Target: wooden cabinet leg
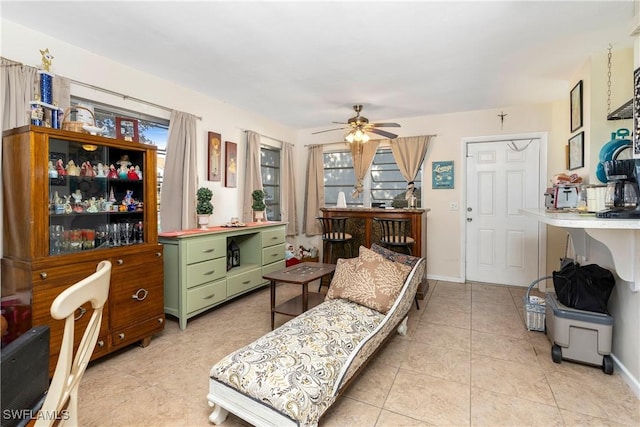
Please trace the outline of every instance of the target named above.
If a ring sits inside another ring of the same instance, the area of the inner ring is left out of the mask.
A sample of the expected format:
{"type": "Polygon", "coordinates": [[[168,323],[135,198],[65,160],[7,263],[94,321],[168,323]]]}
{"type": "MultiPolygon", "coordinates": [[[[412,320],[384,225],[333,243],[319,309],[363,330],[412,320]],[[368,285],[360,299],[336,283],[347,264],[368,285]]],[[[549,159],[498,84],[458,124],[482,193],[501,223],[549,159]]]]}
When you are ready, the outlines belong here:
{"type": "Polygon", "coordinates": [[[140,342],[140,346],[144,348],[148,346],[149,346],[152,337],[150,336],[143,338],[140,342]]]}

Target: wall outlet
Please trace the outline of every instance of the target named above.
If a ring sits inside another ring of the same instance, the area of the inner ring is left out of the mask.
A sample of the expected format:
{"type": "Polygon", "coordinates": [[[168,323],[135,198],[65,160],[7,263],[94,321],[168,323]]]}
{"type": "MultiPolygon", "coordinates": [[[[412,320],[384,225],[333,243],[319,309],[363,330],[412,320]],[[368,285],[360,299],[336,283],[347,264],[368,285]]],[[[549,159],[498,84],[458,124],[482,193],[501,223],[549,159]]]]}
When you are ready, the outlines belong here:
{"type": "Polygon", "coordinates": [[[458,210],[458,202],[451,202],[450,205],[450,210],[454,211],[457,210],[458,210]]]}

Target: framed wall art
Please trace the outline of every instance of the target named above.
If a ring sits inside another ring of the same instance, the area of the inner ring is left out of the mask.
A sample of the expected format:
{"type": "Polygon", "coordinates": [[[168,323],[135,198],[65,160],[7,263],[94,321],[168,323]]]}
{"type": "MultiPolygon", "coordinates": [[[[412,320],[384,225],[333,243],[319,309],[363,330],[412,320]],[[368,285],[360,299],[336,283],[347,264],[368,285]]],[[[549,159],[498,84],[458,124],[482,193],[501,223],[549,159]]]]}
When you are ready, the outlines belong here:
{"type": "Polygon", "coordinates": [[[568,169],[573,170],[584,167],[584,132],[581,132],[576,135],[570,138],[568,142],[568,169]]]}
{"type": "Polygon", "coordinates": [[[139,142],[139,138],[138,121],[134,119],[127,118],[121,117],[116,117],[116,139],[122,139],[128,141],[135,142],[139,142]]]}
{"type": "Polygon", "coordinates": [[[217,133],[213,132],[208,132],[208,181],[221,181],[221,154],[222,152],[221,135],[217,133]]]}
{"type": "Polygon", "coordinates": [[[454,161],[433,161],[432,164],[432,189],[454,189],[454,161]]]}
{"type": "Polygon", "coordinates": [[[226,140],[225,145],[225,187],[235,188],[237,185],[237,144],[226,140]]]}
{"type": "Polygon", "coordinates": [[[573,132],[577,130],[582,127],[583,123],[583,82],[581,79],[573,88],[570,93],[570,131],[573,132]]]}

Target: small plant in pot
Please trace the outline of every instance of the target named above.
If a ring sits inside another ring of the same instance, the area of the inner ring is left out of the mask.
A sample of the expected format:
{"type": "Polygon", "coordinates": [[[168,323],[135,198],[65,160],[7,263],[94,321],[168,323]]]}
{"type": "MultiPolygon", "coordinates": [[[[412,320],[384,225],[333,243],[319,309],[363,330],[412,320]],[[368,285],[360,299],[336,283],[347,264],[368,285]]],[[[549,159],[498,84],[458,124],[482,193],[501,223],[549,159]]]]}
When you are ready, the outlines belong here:
{"type": "Polygon", "coordinates": [[[211,201],[213,194],[211,190],[205,187],[202,187],[197,190],[197,200],[196,211],[200,228],[205,229],[209,223],[210,216],[213,211],[213,206],[211,201]]]}
{"type": "Polygon", "coordinates": [[[253,200],[252,208],[254,212],[254,217],[257,222],[262,222],[264,217],[264,213],[266,206],[264,201],[266,193],[261,189],[259,190],[254,190],[251,195],[253,200]]]}

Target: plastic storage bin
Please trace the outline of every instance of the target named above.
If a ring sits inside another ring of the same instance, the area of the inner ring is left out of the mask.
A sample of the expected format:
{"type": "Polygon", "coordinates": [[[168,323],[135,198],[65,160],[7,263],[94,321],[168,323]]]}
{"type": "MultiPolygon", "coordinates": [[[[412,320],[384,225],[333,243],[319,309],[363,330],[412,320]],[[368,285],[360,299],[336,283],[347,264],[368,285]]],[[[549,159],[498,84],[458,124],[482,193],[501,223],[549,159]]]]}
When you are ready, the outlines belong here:
{"type": "Polygon", "coordinates": [[[546,332],[552,344],[551,354],[553,362],[560,363],[564,359],[599,366],[607,374],[613,374],[613,361],[610,355],[612,339],[613,318],[606,314],[579,310],[567,307],[560,303],[554,293],[546,293],[546,332]]]}

